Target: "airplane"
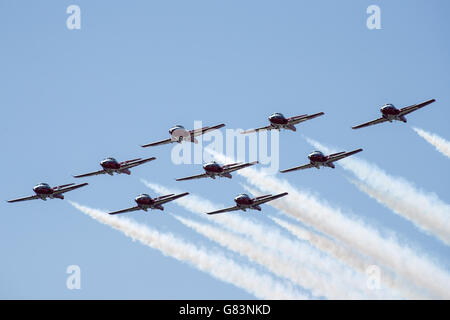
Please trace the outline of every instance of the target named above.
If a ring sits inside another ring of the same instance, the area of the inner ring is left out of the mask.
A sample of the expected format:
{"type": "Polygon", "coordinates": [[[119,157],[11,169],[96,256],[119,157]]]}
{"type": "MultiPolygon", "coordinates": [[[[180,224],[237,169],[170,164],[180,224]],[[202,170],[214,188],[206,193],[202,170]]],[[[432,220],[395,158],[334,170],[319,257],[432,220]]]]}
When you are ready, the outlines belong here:
{"type": "Polygon", "coordinates": [[[348,152],[344,152],[346,151],[331,154],[327,156],[322,153],[323,152],[318,151],[314,151],[308,155],[310,162],[309,164],[304,165],[280,171],[282,173],[290,172],[293,171],[306,169],[316,167],[318,170],[321,166],[326,167],[335,168],[334,162],[357,153],[363,151],[363,149],[359,149],[348,152]]]}
{"type": "Polygon", "coordinates": [[[279,113],[275,113],[271,115],[268,119],[270,123],[268,126],[262,127],[241,132],[241,134],[246,134],[263,130],[274,130],[272,129],[278,130],[283,129],[290,130],[295,132],[296,130],[295,125],[308,120],[315,118],[319,116],[324,115],[324,112],[320,112],[315,114],[309,115],[302,115],[286,118],[283,114],[279,113]]]}
{"type": "Polygon", "coordinates": [[[88,173],[75,176],[73,178],[79,178],[97,175],[104,174],[108,174],[112,176],[114,173],[121,174],[125,174],[130,175],[131,173],[129,169],[133,167],[137,166],[156,159],[155,157],[144,159],[141,158],[119,162],[115,159],[111,157],[101,160],[100,164],[103,170],[88,173]]]}
{"type": "Polygon", "coordinates": [[[230,180],[232,177],[230,172],[236,171],[253,165],[258,163],[258,161],[251,162],[247,163],[236,163],[224,165],[221,165],[214,161],[207,163],[203,166],[205,173],[193,176],[182,178],[176,179],[176,181],[181,181],[195,179],[210,177],[215,180],[216,176],[229,178],[230,180]]]}
{"type": "Polygon", "coordinates": [[[189,141],[195,143],[199,143],[195,137],[199,136],[208,132],[219,129],[225,126],[225,124],[221,124],[211,127],[205,127],[188,131],[181,125],[176,125],[168,130],[171,138],[148,144],[143,145],[140,147],[148,147],[166,144],[173,143],[175,142],[180,143],[183,141],[189,141]]]}
{"type": "Polygon", "coordinates": [[[285,192],[283,193],[274,195],[270,195],[272,194],[251,198],[246,194],[241,194],[234,198],[236,206],[231,207],[206,213],[210,215],[226,212],[241,210],[245,212],[248,209],[261,211],[261,207],[259,205],[279,198],[284,196],[289,193],[285,192]]]}
{"type": "Polygon", "coordinates": [[[10,203],[37,199],[41,199],[45,201],[49,198],[52,199],[56,198],[60,199],[64,199],[63,193],[80,188],[84,186],[88,185],[88,183],[84,183],[77,185],[73,183],[59,186],[51,188],[47,183],[40,183],[32,188],[36,194],[32,196],[10,200],[6,201],[10,203]]]}
{"type": "Polygon", "coordinates": [[[147,194],[142,194],[136,197],[135,200],[137,206],[117,211],[111,212],[108,214],[112,215],[141,210],[147,211],[149,209],[153,209],[164,210],[164,207],[162,207],[162,204],[169,202],[187,195],[190,193],[186,192],[177,195],[171,194],[154,198],[152,198],[147,194]]]}
{"type": "Polygon", "coordinates": [[[391,122],[394,120],[398,121],[407,122],[406,115],[423,107],[436,101],[435,99],[431,99],[421,103],[416,104],[399,109],[397,109],[394,105],[389,103],[382,106],[380,110],[382,114],[380,118],[352,127],[352,129],[357,129],[388,121],[391,122]]]}

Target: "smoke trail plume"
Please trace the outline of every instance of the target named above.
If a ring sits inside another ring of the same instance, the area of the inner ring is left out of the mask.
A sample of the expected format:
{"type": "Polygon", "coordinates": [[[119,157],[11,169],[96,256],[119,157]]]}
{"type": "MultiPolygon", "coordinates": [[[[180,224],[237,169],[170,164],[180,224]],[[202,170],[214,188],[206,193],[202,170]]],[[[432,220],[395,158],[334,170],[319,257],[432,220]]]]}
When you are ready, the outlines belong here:
{"type": "MultiPolygon", "coordinates": [[[[274,217],[270,217],[273,221],[300,239],[307,241],[319,249],[337,258],[356,270],[366,275],[370,267],[375,263],[348,248],[347,248],[341,244],[337,244],[333,240],[308,230],[297,225],[292,224],[282,219],[274,217]]],[[[403,296],[413,299],[422,299],[425,297],[414,292],[415,288],[410,288],[406,290],[407,285],[396,279],[394,275],[383,268],[382,276],[380,280],[382,282],[391,288],[399,292],[403,296]]]]}
{"type": "MultiPolygon", "coordinates": [[[[246,178],[248,182],[264,192],[289,192],[289,195],[269,204],[298,220],[370,257],[383,266],[391,269],[405,280],[410,281],[416,286],[432,294],[432,297],[450,298],[450,277],[448,273],[432,261],[423,253],[418,253],[405,245],[400,245],[393,235],[381,235],[378,231],[367,225],[356,217],[344,213],[338,208],[334,208],[324,201],[307,192],[299,191],[284,180],[269,176],[260,170],[252,168],[246,168],[236,172],[246,178]]],[[[222,162],[233,161],[225,156],[209,149],[205,149],[222,162]]]]}
{"type": "MultiPolygon", "coordinates": [[[[283,235],[275,228],[253,221],[240,215],[232,214],[216,215],[212,217],[204,214],[204,212],[218,209],[219,208],[207,200],[192,194],[189,197],[177,199],[175,202],[191,212],[196,213],[209,220],[222,225],[229,230],[251,238],[257,245],[262,245],[268,250],[274,251],[282,255],[280,258],[284,259],[294,265],[300,264],[308,267],[315,272],[316,276],[322,276],[327,275],[336,277],[348,287],[341,293],[344,295],[351,290],[365,290],[365,280],[343,265],[335,260],[314,250],[308,245],[302,242],[294,241],[283,235]]],[[[141,180],[145,185],[160,194],[177,193],[178,191],[169,189],[159,185],[150,183],[141,178],[141,180]]],[[[377,292],[368,292],[367,294],[372,296],[380,294],[377,292]]],[[[305,287],[309,290],[315,288],[305,287]]]]}
{"type": "Polygon", "coordinates": [[[450,158],[450,142],[439,136],[435,134],[430,133],[419,128],[414,127],[413,130],[419,135],[432,145],[440,152],[449,158],[450,158]]]}
{"type": "Polygon", "coordinates": [[[176,215],[175,218],[188,227],[223,246],[228,249],[239,253],[247,257],[253,262],[260,264],[278,276],[286,278],[305,288],[311,289],[313,295],[317,297],[323,296],[332,299],[363,299],[363,295],[354,293],[346,287],[334,282],[332,278],[327,277],[311,272],[308,268],[304,268],[301,264],[294,265],[267,250],[262,246],[254,242],[246,241],[232,233],[210,225],[193,221],[176,215]]]}
{"type": "MultiPolygon", "coordinates": [[[[386,206],[396,213],[410,221],[417,227],[427,233],[431,233],[446,244],[450,246],[450,206],[439,199],[437,195],[419,190],[413,184],[402,178],[391,176],[376,166],[356,157],[351,157],[337,162],[345,169],[353,173],[360,181],[354,183],[359,189],[375,199],[380,203],[386,206]]],[[[306,139],[310,144],[327,152],[334,152],[313,139],[306,139]]]]}
{"type": "Polygon", "coordinates": [[[218,279],[236,286],[243,289],[261,299],[305,299],[306,297],[290,286],[283,285],[267,275],[262,275],[254,269],[240,265],[233,261],[221,255],[203,250],[169,233],[163,233],[137,223],[132,220],[121,217],[111,216],[102,211],[83,206],[77,203],[69,201],[75,208],[101,223],[109,226],[124,233],[126,236],[138,241],[145,245],[158,250],[165,255],[172,257],[180,261],[188,263],[198,269],[209,274],[218,279]]]}

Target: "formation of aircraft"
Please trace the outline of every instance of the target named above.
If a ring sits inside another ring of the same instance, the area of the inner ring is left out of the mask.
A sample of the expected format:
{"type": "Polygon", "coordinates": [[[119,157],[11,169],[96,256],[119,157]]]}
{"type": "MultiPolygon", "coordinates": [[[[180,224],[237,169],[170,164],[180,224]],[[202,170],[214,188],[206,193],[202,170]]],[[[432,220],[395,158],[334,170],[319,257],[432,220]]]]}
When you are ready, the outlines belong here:
{"type": "Polygon", "coordinates": [[[10,203],[24,201],[38,199],[47,200],[47,198],[53,199],[56,198],[60,199],[64,199],[63,193],[77,189],[88,185],[88,183],[84,183],[76,185],[74,183],[68,184],[63,185],[51,188],[49,184],[45,183],[40,183],[32,188],[36,195],[10,200],[7,201],[10,203]]]}
{"type": "Polygon", "coordinates": [[[180,143],[184,141],[190,141],[188,142],[198,143],[196,137],[204,134],[211,131],[219,129],[225,126],[225,124],[221,124],[211,127],[204,127],[199,129],[195,129],[188,131],[184,127],[180,125],[176,125],[169,129],[170,138],[156,142],[142,145],[143,148],[148,147],[155,146],[172,143],[180,143]]]}
{"type": "MultiPolygon", "coordinates": [[[[119,162],[110,156],[100,162],[101,170],[74,176],[74,178],[81,178],[98,175],[107,174],[111,175],[118,174],[132,174],[129,169],[157,159],[153,157],[144,159],[140,158],[119,162]]],[[[142,147],[149,147],[172,143],[192,142],[197,143],[197,137],[211,131],[221,129],[226,124],[221,124],[211,127],[205,127],[188,131],[182,125],[177,125],[169,129],[170,138],[149,144],[142,145],[142,147]]],[[[435,98],[426,101],[399,109],[395,108],[392,104],[386,104],[381,109],[382,117],[375,120],[352,127],[352,130],[388,121],[399,121],[406,122],[406,115],[434,102],[435,98]]],[[[310,168],[330,167],[335,168],[334,162],[363,151],[361,148],[348,152],[343,151],[325,156],[321,151],[315,151],[307,155],[310,163],[279,171],[283,173],[310,168]]],[[[230,173],[239,170],[255,165],[258,161],[243,163],[236,163],[221,165],[213,161],[203,165],[204,173],[175,180],[181,181],[205,178],[212,178],[221,177],[232,178],[230,173]]],[[[164,210],[162,204],[181,198],[189,194],[188,191],[180,194],[171,194],[154,198],[146,194],[142,194],[135,198],[136,206],[108,213],[112,215],[141,210],[145,211],[152,209],[164,210]]],[[[303,115],[286,118],[280,113],[274,113],[268,119],[270,123],[268,126],[247,130],[240,133],[245,134],[262,130],[279,130],[283,129],[296,131],[295,125],[308,120],[324,115],[323,111],[309,115],[303,115]]],[[[44,200],[57,198],[64,199],[63,193],[86,186],[88,183],[76,184],[72,183],[51,188],[47,183],[41,183],[32,188],[36,195],[7,201],[11,203],[36,199],[44,200]]],[[[210,215],[239,210],[246,211],[247,209],[261,211],[261,204],[286,196],[289,193],[285,192],[275,195],[266,195],[252,198],[246,194],[241,194],[234,198],[236,206],[206,213],[210,215]]]]}
{"type": "Polygon", "coordinates": [[[283,129],[287,130],[296,131],[295,125],[308,120],[315,118],[319,116],[324,115],[324,112],[320,112],[315,114],[309,115],[302,115],[286,118],[283,114],[279,113],[275,113],[271,115],[268,119],[270,123],[268,126],[260,127],[261,128],[252,129],[241,132],[242,134],[246,134],[263,130],[278,130],[283,129]]]}
{"type": "Polygon", "coordinates": [[[239,170],[253,165],[258,163],[258,161],[251,162],[247,163],[237,163],[222,165],[218,164],[216,161],[212,161],[207,163],[203,166],[205,173],[188,177],[176,179],[176,181],[182,181],[209,177],[213,179],[217,176],[221,177],[225,177],[231,179],[232,177],[230,173],[239,170]]]}
{"type": "Polygon", "coordinates": [[[119,174],[125,174],[130,175],[131,173],[129,169],[138,166],[147,162],[152,161],[156,159],[155,157],[144,159],[141,158],[119,162],[115,158],[109,157],[100,162],[100,164],[103,169],[98,171],[88,173],[74,176],[74,178],[80,178],[104,174],[108,174],[112,176],[114,173],[119,174]]]}
{"type": "Polygon", "coordinates": [[[142,210],[146,211],[149,209],[153,209],[164,210],[163,204],[177,199],[185,196],[190,193],[186,192],[177,195],[173,194],[152,198],[147,194],[142,194],[136,197],[135,200],[137,206],[132,207],[125,209],[117,211],[111,212],[108,214],[112,215],[135,211],[142,210]]]}
{"type": "Polygon", "coordinates": [[[380,110],[382,115],[380,118],[358,125],[351,128],[353,129],[357,129],[381,123],[388,121],[391,122],[395,120],[397,121],[401,121],[405,123],[407,122],[405,115],[424,107],[436,101],[435,99],[431,99],[424,102],[412,105],[399,109],[397,109],[394,105],[389,103],[382,106],[380,110]]]}
{"type": "Polygon", "coordinates": [[[245,212],[248,209],[260,211],[262,210],[260,206],[262,204],[282,197],[287,195],[289,193],[285,192],[284,193],[273,195],[270,194],[253,198],[246,194],[241,194],[234,198],[236,205],[232,207],[227,208],[215,211],[210,212],[206,213],[210,215],[221,213],[233,211],[241,210],[245,212]]]}
{"type": "Polygon", "coordinates": [[[324,155],[321,151],[314,151],[308,155],[310,162],[311,163],[299,166],[288,169],[282,170],[279,172],[283,173],[311,168],[315,167],[315,168],[319,169],[321,167],[326,167],[335,168],[334,162],[362,151],[364,150],[360,148],[361,149],[354,150],[349,152],[345,152],[345,151],[332,154],[328,155],[324,155]]]}

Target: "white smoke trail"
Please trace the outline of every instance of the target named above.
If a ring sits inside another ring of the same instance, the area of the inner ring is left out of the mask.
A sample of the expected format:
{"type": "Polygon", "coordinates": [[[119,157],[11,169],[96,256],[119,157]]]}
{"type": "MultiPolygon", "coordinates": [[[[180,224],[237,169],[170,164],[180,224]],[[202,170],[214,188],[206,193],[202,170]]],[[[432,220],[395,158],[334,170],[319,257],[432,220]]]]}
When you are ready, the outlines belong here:
{"type": "MultiPolygon", "coordinates": [[[[450,245],[450,206],[439,199],[437,195],[428,193],[417,189],[413,184],[402,178],[389,175],[381,169],[376,166],[358,158],[350,157],[336,162],[345,169],[353,173],[361,182],[355,184],[359,189],[375,199],[380,203],[386,206],[396,213],[410,221],[421,230],[432,234],[448,245],[450,245]]],[[[318,142],[308,138],[307,141],[315,147],[323,150],[328,153],[333,151],[318,142]]]]}
{"type": "MultiPolygon", "coordinates": [[[[319,249],[330,254],[331,255],[344,262],[359,272],[366,274],[370,268],[374,263],[364,257],[341,244],[336,243],[330,239],[301,227],[301,226],[292,224],[284,220],[274,217],[270,217],[273,221],[300,239],[307,241],[319,249]]],[[[384,269],[380,280],[391,288],[399,292],[404,296],[410,299],[422,299],[425,297],[414,292],[415,288],[410,288],[406,291],[407,284],[397,280],[394,275],[384,269]]]]}
{"type": "Polygon", "coordinates": [[[435,134],[430,133],[419,128],[413,127],[413,130],[419,135],[432,145],[440,152],[449,158],[450,158],[450,141],[448,141],[441,137],[435,134]]]}
{"type": "MultiPolygon", "coordinates": [[[[256,242],[262,244],[267,248],[279,252],[294,261],[301,259],[302,263],[313,266],[314,268],[325,272],[325,270],[332,270],[339,273],[342,277],[346,276],[351,277],[340,265],[329,259],[324,258],[307,246],[301,243],[293,241],[280,234],[278,230],[251,220],[245,217],[234,214],[215,215],[214,217],[206,215],[205,212],[217,210],[224,206],[218,206],[203,198],[191,193],[189,197],[186,197],[175,200],[174,202],[193,213],[197,214],[210,221],[221,224],[231,231],[236,232],[251,238],[256,242]],[[300,250],[303,254],[298,254],[300,250]]],[[[178,190],[169,189],[160,185],[149,182],[143,179],[141,180],[147,187],[160,194],[178,193],[178,190]]]]}
{"type": "MultiPolygon", "coordinates": [[[[337,243],[331,239],[317,233],[308,230],[298,225],[292,224],[284,220],[275,217],[269,216],[273,221],[283,228],[287,230],[296,237],[301,240],[308,241],[311,245],[343,262],[350,267],[359,272],[367,275],[375,262],[367,257],[364,256],[341,243],[337,243]]],[[[380,280],[390,288],[401,294],[402,297],[406,297],[409,299],[422,299],[425,297],[414,292],[418,289],[412,287],[408,284],[396,279],[394,274],[384,268],[383,271],[383,275],[380,280]]],[[[255,195],[260,195],[260,192],[244,184],[241,184],[247,191],[255,195]]],[[[278,205],[282,208],[282,203],[278,205]]]]}
{"type": "MultiPolygon", "coordinates": [[[[175,200],[175,203],[194,213],[196,213],[209,220],[222,225],[231,231],[236,232],[253,239],[255,243],[265,246],[267,250],[277,251],[282,254],[282,258],[294,265],[301,264],[303,268],[310,266],[310,270],[314,271],[317,277],[324,277],[326,273],[340,280],[343,284],[339,287],[342,291],[342,296],[351,290],[365,291],[365,281],[361,277],[339,263],[325,255],[320,254],[304,243],[293,241],[283,235],[275,228],[252,221],[247,218],[238,215],[232,214],[217,215],[213,217],[204,214],[204,212],[216,210],[219,208],[207,200],[197,196],[191,193],[189,197],[182,198],[175,200]]],[[[176,193],[179,191],[166,188],[162,186],[140,179],[143,183],[154,191],[160,194],[176,193]]],[[[377,296],[380,292],[366,292],[368,296],[377,296]]],[[[315,288],[309,287],[305,287],[312,290],[315,288]]]]}
{"type": "Polygon", "coordinates": [[[311,288],[313,295],[317,297],[323,296],[330,299],[362,299],[363,295],[354,295],[351,291],[344,288],[338,288],[334,282],[330,279],[322,276],[318,276],[302,266],[301,264],[294,265],[272,252],[267,250],[262,246],[256,243],[248,241],[243,241],[242,237],[237,236],[232,233],[207,224],[197,222],[176,215],[175,218],[188,227],[223,246],[228,249],[239,253],[248,257],[251,261],[262,265],[278,276],[286,278],[305,288],[311,288]]]}
{"type": "MultiPolygon", "coordinates": [[[[432,293],[433,297],[450,299],[450,277],[448,273],[435,263],[431,261],[424,253],[417,253],[405,245],[400,245],[393,235],[389,236],[382,235],[376,230],[366,225],[356,217],[343,214],[340,209],[332,207],[323,200],[306,192],[300,192],[286,181],[270,176],[259,170],[252,168],[246,168],[236,172],[246,178],[248,182],[264,192],[289,192],[289,195],[269,204],[275,207],[305,224],[313,227],[317,230],[328,235],[337,240],[342,242],[368,256],[385,266],[390,268],[405,279],[412,281],[415,285],[432,293]]],[[[234,161],[225,156],[209,149],[205,149],[222,162],[234,161]]]]}
{"type": "Polygon", "coordinates": [[[305,299],[307,297],[291,287],[278,282],[268,275],[261,275],[254,269],[240,265],[233,261],[221,255],[206,251],[169,233],[162,233],[137,223],[132,220],[121,217],[111,216],[102,211],[83,206],[77,203],[69,201],[74,207],[94,219],[124,233],[126,236],[139,241],[145,245],[158,250],[165,255],[172,257],[180,261],[188,263],[198,269],[209,274],[218,279],[236,286],[243,289],[261,299],[305,299]]]}

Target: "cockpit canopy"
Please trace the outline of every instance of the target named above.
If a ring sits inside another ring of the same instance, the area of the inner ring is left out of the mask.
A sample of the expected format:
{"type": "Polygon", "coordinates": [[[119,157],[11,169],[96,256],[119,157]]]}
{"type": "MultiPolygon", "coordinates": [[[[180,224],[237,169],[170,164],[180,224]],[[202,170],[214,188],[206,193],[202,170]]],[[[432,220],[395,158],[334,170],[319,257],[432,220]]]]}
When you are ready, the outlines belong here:
{"type": "Polygon", "coordinates": [[[177,125],[173,126],[173,127],[169,129],[169,132],[173,132],[174,130],[181,129],[186,129],[181,125],[177,125]]]}
{"type": "Polygon", "coordinates": [[[141,194],[136,198],[150,198],[149,194],[141,194]]]}
{"type": "Polygon", "coordinates": [[[385,104],[381,107],[381,109],[390,108],[395,108],[393,104],[389,103],[385,104]]]}
{"type": "Polygon", "coordinates": [[[38,183],[40,184],[36,185],[36,187],[39,187],[50,188],[49,184],[45,183],[38,183]]]}
{"type": "Polygon", "coordinates": [[[248,194],[241,193],[243,194],[239,194],[235,199],[242,198],[250,198],[248,194]]]}
{"type": "Polygon", "coordinates": [[[276,112],[278,113],[274,113],[269,117],[272,118],[273,117],[284,118],[284,115],[281,113],[276,112]]]}
{"type": "Polygon", "coordinates": [[[107,157],[109,158],[105,158],[102,162],[117,162],[117,160],[116,159],[112,157],[107,157]]]}
{"type": "Polygon", "coordinates": [[[324,156],[324,154],[320,151],[316,150],[312,152],[309,154],[309,157],[314,156],[324,156]]]}

